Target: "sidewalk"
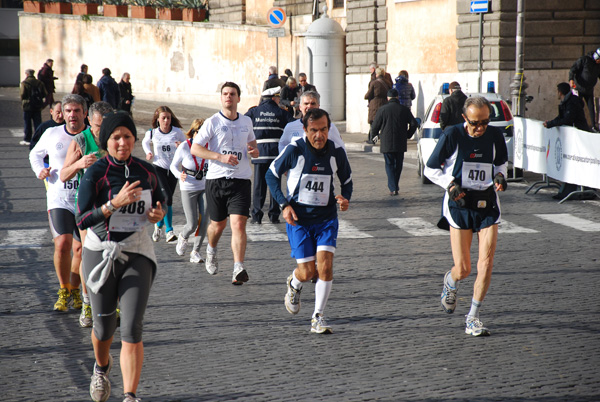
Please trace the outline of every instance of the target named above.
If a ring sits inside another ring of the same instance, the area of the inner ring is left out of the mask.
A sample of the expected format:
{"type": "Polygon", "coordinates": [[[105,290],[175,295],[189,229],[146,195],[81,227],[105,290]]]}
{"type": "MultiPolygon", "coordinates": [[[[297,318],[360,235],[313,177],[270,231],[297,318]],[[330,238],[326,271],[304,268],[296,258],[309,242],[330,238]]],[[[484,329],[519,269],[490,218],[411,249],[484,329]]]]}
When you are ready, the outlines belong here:
{"type": "MultiPolygon", "coordinates": [[[[168,104],[168,105],[181,122],[185,133],[194,119],[200,117],[206,118],[217,112],[217,110],[200,106],[184,104],[168,104]]],[[[367,144],[365,142],[367,138],[367,133],[356,133],[346,132],[346,121],[334,121],[346,145],[347,150],[355,152],[368,152],[379,153],[379,147],[367,144]]],[[[159,102],[136,99],[133,108],[133,114],[134,120],[138,129],[138,134],[142,133],[150,127],[154,111],[160,106],[165,105],[159,102]]],[[[23,125],[19,96],[19,88],[15,87],[0,87],[0,97],[3,101],[7,100],[11,101],[10,106],[9,115],[14,116],[14,126],[18,127],[23,125]]],[[[411,159],[416,159],[417,155],[416,140],[408,140],[408,150],[405,157],[411,159]]],[[[42,113],[42,122],[51,118],[47,107],[42,113]]],[[[60,99],[66,94],[58,93],[54,95],[56,100],[60,99]]],[[[4,110],[3,116],[8,115],[4,110]]]]}

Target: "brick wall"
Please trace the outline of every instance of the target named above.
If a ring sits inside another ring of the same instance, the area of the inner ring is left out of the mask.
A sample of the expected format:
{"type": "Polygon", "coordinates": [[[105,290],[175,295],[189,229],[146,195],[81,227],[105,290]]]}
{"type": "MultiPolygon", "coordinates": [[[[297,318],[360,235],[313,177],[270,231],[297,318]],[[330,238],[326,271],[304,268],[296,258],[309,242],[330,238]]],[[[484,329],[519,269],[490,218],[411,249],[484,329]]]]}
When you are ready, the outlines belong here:
{"type": "Polygon", "coordinates": [[[386,0],[356,0],[346,2],[346,8],[347,34],[346,38],[347,52],[347,74],[369,73],[369,64],[374,60],[379,66],[386,67],[387,62],[387,54],[386,50],[387,38],[386,24],[387,18],[386,0]]]}
{"type": "Polygon", "coordinates": [[[231,23],[246,24],[246,0],[210,0],[210,21],[213,22],[231,23]]]}
{"type": "MultiPolygon", "coordinates": [[[[524,49],[524,69],[529,70],[568,69],[578,57],[600,46],[600,0],[546,0],[542,1],[530,0],[525,2],[524,49]]],[[[483,70],[514,71],[517,0],[492,0],[492,13],[484,15],[483,34],[483,70]]],[[[469,13],[470,0],[458,0],[457,11],[459,16],[456,34],[458,41],[457,59],[459,72],[477,70],[478,51],[479,19],[478,15],[469,13]]]]}

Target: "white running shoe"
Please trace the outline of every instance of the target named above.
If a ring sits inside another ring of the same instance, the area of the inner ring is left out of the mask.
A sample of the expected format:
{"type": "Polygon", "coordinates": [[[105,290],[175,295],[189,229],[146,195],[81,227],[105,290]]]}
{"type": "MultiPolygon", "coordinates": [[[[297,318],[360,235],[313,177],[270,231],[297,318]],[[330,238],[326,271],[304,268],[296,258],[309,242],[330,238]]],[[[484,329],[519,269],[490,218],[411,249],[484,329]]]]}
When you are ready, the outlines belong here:
{"type": "Polygon", "coordinates": [[[188,240],[186,239],[180,234],[178,239],[176,247],[176,251],[179,256],[183,256],[184,255],[187,248],[188,242],[188,240]]]}
{"type": "Polygon", "coordinates": [[[192,251],[190,254],[190,262],[193,263],[199,263],[204,262],[204,260],[200,253],[197,251],[192,251]]]}
{"type": "Polygon", "coordinates": [[[292,273],[287,279],[287,292],[284,299],[286,309],[290,313],[294,315],[300,311],[301,303],[300,299],[301,291],[294,288],[291,284],[293,277],[292,273]]]}
{"type": "Polygon", "coordinates": [[[456,296],[457,292],[457,288],[452,288],[448,283],[448,276],[451,275],[451,271],[448,271],[444,277],[443,289],[441,295],[441,304],[442,308],[445,312],[450,314],[454,312],[457,304],[457,300],[456,296]]]}
{"type": "Polygon", "coordinates": [[[91,377],[90,390],[90,396],[94,402],[104,402],[109,399],[111,391],[111,385],[108,379],[108,375],[111,370],[113,362],[112,356],[109,355],[109,362],[108,369],[104,372],[100,371],[96,363],[94,364],[93,373],[91,377]]]}
{"type": "Polygon", "coordinates": [[[154,231],[152,235],[152,239],[154,242],[158,242],[160,240],[162,233],[162,228],[161,228],[156,225],[154,227],[154,231]]]}
{"type": "Polygon", "coordinates": [[[234,269],[232,277],[232,284],[235,285],[241,285],[249,280],[249,278],[248,274],[243,265],[243,264],[239,263],[241,264],[237,264],[237,267],[234,267],[234,269]]]}
{"type": "Polygon", "coordinates": [[[218,271],[219,267],[218,266],[217,254],[215,253],[211,253],[207,251],[207,257],[205,262],[205,266],[208,273],[212,275],[216,275],[218,271]]]}
{"type": "Polygon", "coordinates": [[[83,303],[82,306],[79,321],[81,327],[84,328],[89,328],[93,326],[93,322],[91,306],[89,303],[83,303]]]}
{"type": "Polygon", "coordinates": [[[177,237],[172,230],[166,233],[166,242],[169,243],[173,242],[177,240],[177,237]]]}
{"type": "Polygon", "coordinates": [[[488,328],[483,325],[479,318],[470,316],[466,316],[466,324],[465,333],[475,336],[488,336],[491,334],[488,328]]]}
{"type": "Polygon", "coordinates": [[[331,326],[328,325],[323,315],[319,314],[317,314],[311,321],[311,333],[324,334],[332,334],[333,332],[331,326]]]}

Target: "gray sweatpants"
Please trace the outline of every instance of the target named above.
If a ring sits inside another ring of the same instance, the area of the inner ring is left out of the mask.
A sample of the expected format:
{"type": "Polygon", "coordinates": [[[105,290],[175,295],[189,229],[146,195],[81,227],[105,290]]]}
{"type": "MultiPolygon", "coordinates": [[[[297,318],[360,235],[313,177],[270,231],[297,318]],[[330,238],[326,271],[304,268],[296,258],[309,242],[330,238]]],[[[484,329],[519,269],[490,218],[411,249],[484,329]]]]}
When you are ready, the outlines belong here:
{"type": "MultiPolygon", "coordinates": [[[[117,323],[116,311],[118,303],[120,306],[121,327],[120,325],[121,339],[130,343],[137,343],[142,341],[143,319],[151,287],[155,273],[154,263],[149,259],[139,254],[131,253],[124,253],[130,257],[126,263],[116,262],[113,270],[97,294],[88,289],[92,309],[94,334],[98,340],[105,341],[112,337],[116,329],[117,323]]],[[[103,260],[102,251],[94,251],[84,248],[82,256],[82,273],[86,281],[93,268],[103,260]]]]}
{"type": "Polygon", "coordinates": [[[205,214],[205,201],[204,190],[194,191],[189,191],[181,190],[181,195],[182,205],[186,219],[186,223],[181,234],[186,239],[199,227],[194,242],[193,250],[199,252],[205,236],[209,222],[210,221],[207,214],[205,214]],[[200,217],[200,226],[198,221],[200,217]]]}

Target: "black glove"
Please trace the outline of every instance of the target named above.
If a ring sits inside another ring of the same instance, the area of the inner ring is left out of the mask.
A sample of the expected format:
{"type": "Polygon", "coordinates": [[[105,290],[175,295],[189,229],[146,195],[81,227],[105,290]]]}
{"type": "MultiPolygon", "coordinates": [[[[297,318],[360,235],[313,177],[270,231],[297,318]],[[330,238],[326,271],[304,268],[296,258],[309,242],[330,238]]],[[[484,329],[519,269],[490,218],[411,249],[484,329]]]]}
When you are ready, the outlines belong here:
{"type": "Polygon", "coordinates": [[[456,199],[461,195],[459,194],[464,193],[464,191],[460,185],[454,182],[451,182],[447,189],[450,199],[456,202],[459,207],[463,207],[465,206],[465,202],[464,197],[459,199],[456,199]]]}
{"type": "Polygon", "coordinates": [[[497,173],[494,178],[493,180],[494,184],[498,184],[502,187],[502,191],[505,191],[507,188],[507,182],[502,173],[497,173]]]}

